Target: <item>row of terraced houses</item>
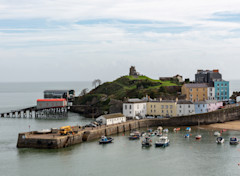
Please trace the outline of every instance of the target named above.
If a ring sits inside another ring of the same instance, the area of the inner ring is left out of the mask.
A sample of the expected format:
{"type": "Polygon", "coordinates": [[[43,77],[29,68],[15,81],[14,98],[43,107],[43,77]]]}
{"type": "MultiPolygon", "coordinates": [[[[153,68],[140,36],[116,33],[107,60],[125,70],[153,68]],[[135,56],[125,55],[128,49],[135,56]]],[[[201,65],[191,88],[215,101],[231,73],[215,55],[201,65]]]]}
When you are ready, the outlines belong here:
{"type": "Polygon", "coordinates": [[[130,118],[151,116],[158,117],[164,117],[183,116],[204,113],[214,111],[218,109],[223,106],[223,101],[228,100],[229,98],[229,82],[222,79],[222,75],[219,72],[219,70],[198,70],[195,76],[195,82],[193,83],[184,84],[181,90],[182,94],[186,96],[186,100],[178,100],[178,98],[173,100],[152,99],[149,97],[145,97],[141,99],[129,99],[127,102],[123,103],[123,113],[126,117],[130,118]]]}

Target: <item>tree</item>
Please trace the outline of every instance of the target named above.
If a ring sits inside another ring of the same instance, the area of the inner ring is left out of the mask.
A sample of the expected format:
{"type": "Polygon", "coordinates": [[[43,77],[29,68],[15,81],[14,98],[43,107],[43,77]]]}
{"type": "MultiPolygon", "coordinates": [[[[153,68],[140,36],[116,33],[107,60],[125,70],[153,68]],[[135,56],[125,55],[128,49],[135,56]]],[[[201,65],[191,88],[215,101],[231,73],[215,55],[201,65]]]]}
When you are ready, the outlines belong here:
{"type": "Polygon", "coordinates": [[[83,96],[87,94],[88,90],[87,88],[86,88],[82,90],[80,94],[80,96],[83,96]]]}
{"type": "Polygon", "coordinates": [[[92,82],[92,86],[96,87],[95,88],[100,85],[102,84],[100,83],[102,83],[100,79],[96,79],[92,82]]]}

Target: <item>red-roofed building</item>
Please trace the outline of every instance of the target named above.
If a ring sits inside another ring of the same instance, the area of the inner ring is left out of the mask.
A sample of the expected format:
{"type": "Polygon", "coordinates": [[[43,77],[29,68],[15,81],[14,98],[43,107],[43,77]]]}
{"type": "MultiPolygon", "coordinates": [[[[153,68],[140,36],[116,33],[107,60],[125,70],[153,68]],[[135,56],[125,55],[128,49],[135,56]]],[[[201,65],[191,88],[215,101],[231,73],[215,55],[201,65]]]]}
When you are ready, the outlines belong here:
{"type": "Polygon", "coordinates": [[[67,105],[67,100],[65,99],[38,99],[37,102],[37,109],[41,109],[52,108],[57,108],[66,107],[67,105]]]}

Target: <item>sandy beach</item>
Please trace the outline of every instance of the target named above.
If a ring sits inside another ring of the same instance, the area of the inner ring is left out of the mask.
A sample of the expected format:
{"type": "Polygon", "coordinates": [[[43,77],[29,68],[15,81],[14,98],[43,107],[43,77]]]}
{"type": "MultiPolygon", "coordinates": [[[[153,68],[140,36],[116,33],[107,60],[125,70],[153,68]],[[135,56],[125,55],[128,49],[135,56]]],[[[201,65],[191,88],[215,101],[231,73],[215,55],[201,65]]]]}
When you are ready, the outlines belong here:
{"type": "Polygon", "coordinates": [[[222,123],[218,123],[209,125],[202,125],[199,127],[204,128],[209,128],[207,129],[211,128],[216,129],[220,129],[235,130],[240,131],[240,120],[236,121],[234,121],[222,123]]]}

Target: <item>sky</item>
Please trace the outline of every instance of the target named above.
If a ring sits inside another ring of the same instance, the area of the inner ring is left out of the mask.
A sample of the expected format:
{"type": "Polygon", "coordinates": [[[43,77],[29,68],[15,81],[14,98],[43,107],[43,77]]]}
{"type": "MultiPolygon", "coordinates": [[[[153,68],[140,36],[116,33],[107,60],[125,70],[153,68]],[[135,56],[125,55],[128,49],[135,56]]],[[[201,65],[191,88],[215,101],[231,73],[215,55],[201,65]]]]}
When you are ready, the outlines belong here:
{"type": "Polygon", "coordinates": [[[0,0],[0,82],[31,82],[54,81],[91,81],[98,78],[104,81],[111,81],[123,75],[128,75],[131,64],[136,66],[137,71],[152,78],[171,76],[179,74],[186,78],[193,79],[197,69],[219,69],[225,80],[240,79],[240,1],[236,0],[125,0],[118,1],[114,0],[30,0],[0,0]]]}

